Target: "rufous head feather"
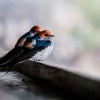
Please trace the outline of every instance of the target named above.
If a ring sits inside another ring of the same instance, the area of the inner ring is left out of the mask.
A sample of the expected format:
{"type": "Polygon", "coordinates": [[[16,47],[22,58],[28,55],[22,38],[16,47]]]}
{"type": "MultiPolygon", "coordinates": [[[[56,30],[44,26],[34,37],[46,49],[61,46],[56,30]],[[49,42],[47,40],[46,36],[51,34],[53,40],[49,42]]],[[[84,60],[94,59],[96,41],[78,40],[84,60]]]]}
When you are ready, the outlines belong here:
{"type": "Polygon", "coordinates": [[[38,32],[36,33],[43,31],[42,27],[38,25],[37,25],[35,26],[34,26],[31,28],[29,32],[32,33],[38,32]]]}
{"type": "Polygon", "coordinates": [[[54,37],[54,35],[52,35],[52,32],[48,30],[44,30],[40,32],[39,35],[39,36],[43,38],[54,37]]]}

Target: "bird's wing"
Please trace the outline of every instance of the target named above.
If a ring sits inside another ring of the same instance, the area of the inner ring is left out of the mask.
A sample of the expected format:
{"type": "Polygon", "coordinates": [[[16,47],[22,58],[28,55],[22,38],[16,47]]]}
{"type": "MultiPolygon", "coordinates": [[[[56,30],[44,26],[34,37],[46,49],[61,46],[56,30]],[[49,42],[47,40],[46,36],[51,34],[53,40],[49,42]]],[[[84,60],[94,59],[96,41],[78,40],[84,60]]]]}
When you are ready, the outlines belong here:
{"type": "Polygon", "coordinates": [[[14,59],[16,58],[14,57],[16,57],[22,52],[21,48],[16,48],[18,47],[14,48],[10,51],[4,56],[0,58],[0,67],[2,67],[6,65],[6,64],[14,59]]]}
{"type": "Polygon", "coordinates": [[[24,49],[24,51],[20,54],[17,56],[15,56],[15,58],[5,64],[5,66],[13,66],[18,63],[26,60],[30,58],[36,54],[38,52],[43,50],[44,49],[46,48],[44,47],[37,47],[39,48],[29,49],[24,49]]]}
{"type": "Polygon", "coordinates": [[[50,45],[51,45],[51,41],[45,40],[47,41],[42,40],[44,41],[37,41],[36,46],[35,44],[33,49],[24,48],[23,52],[21,53],[17,56],[14,56],[16,57],[7,63],[6,62],[6,66],[12,66],[18,63],[31,58],[33,56],[38,52],[40,52],[50,45]]]}
{"type": "MultiPolygon", "coordinates": [[[[0,67],[1,67],[5,66],[17,57],[22,53],[22,47],[17,46],[17,44],[15,46],[15,48],[14,48],[10,51],[4,56],[0,58],[0,67]]],[[[20,42],[20,39],[28,37],[27,38],[29,37],[29,32],[27,32],[27,33],[20,37],[17,42],[18,43],[19,40],[20,42]]]]}
{"type": "Polygon", "coordinates": [[[28,38],[30,37],[30,33],[28,32],[26,33],[18,39],[18,40],[15,46],[23,46],[25,42],[27,39],[28,38]]]}

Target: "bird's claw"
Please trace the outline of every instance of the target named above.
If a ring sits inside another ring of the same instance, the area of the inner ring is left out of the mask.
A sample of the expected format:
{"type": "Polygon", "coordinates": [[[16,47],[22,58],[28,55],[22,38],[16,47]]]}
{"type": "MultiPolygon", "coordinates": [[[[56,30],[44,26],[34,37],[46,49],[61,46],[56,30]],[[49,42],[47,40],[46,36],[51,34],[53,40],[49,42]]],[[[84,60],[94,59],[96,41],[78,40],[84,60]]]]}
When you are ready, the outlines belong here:
{"type": "Polygon", "coordinates": [[[24,78],[20,81],[26,82],[26,79],[24,78]]]}

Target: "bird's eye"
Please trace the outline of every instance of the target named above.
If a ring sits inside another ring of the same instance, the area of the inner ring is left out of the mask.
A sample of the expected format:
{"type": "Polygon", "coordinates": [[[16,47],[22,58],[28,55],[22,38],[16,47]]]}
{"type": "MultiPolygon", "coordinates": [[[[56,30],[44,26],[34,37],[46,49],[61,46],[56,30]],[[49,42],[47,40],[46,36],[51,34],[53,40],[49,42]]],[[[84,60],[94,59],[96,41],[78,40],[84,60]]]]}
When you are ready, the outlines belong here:
{"type": "Polygon", "coordinates": [[[35,32],[35,30],[32,31],[35,32]]]}
{"type": "Polygon", "coordinates": [[[46,34],[45,34],[46,37],[50,35],[46,34]]]}

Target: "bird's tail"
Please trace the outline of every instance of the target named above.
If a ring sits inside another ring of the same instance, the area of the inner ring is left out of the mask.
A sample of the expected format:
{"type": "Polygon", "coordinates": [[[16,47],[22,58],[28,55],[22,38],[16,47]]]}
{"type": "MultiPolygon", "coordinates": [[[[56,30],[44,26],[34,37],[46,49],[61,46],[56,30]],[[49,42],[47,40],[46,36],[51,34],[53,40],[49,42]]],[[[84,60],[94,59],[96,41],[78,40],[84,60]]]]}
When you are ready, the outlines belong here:
{"type": "Polygon", "coordinates": [[[15,53],[11,51],[8,55],[5,56],[0,59],[0,67],[8,66],[11,61],[12,61],[17,57],[24,51],[22,49],[20,50],[15,53]],[[11,55],[11,53],[12,53],[12,54],[11,55]],[[13,55],[13,53],[14,53],[14,54],[13,55]]]}
{"type": "Polygon", "coordinates": [[[21,50],[12,57],[5,63],[1,65],[0,66],[1,67],[5,66],[9,66],[9,64],[10,64],[10,68],[2,77],[6,75],[8,73],[15,68],[15,64],[11,64],[10,63],[15,59],[22,53],[23,53],[23,50],[21,50]]]}

